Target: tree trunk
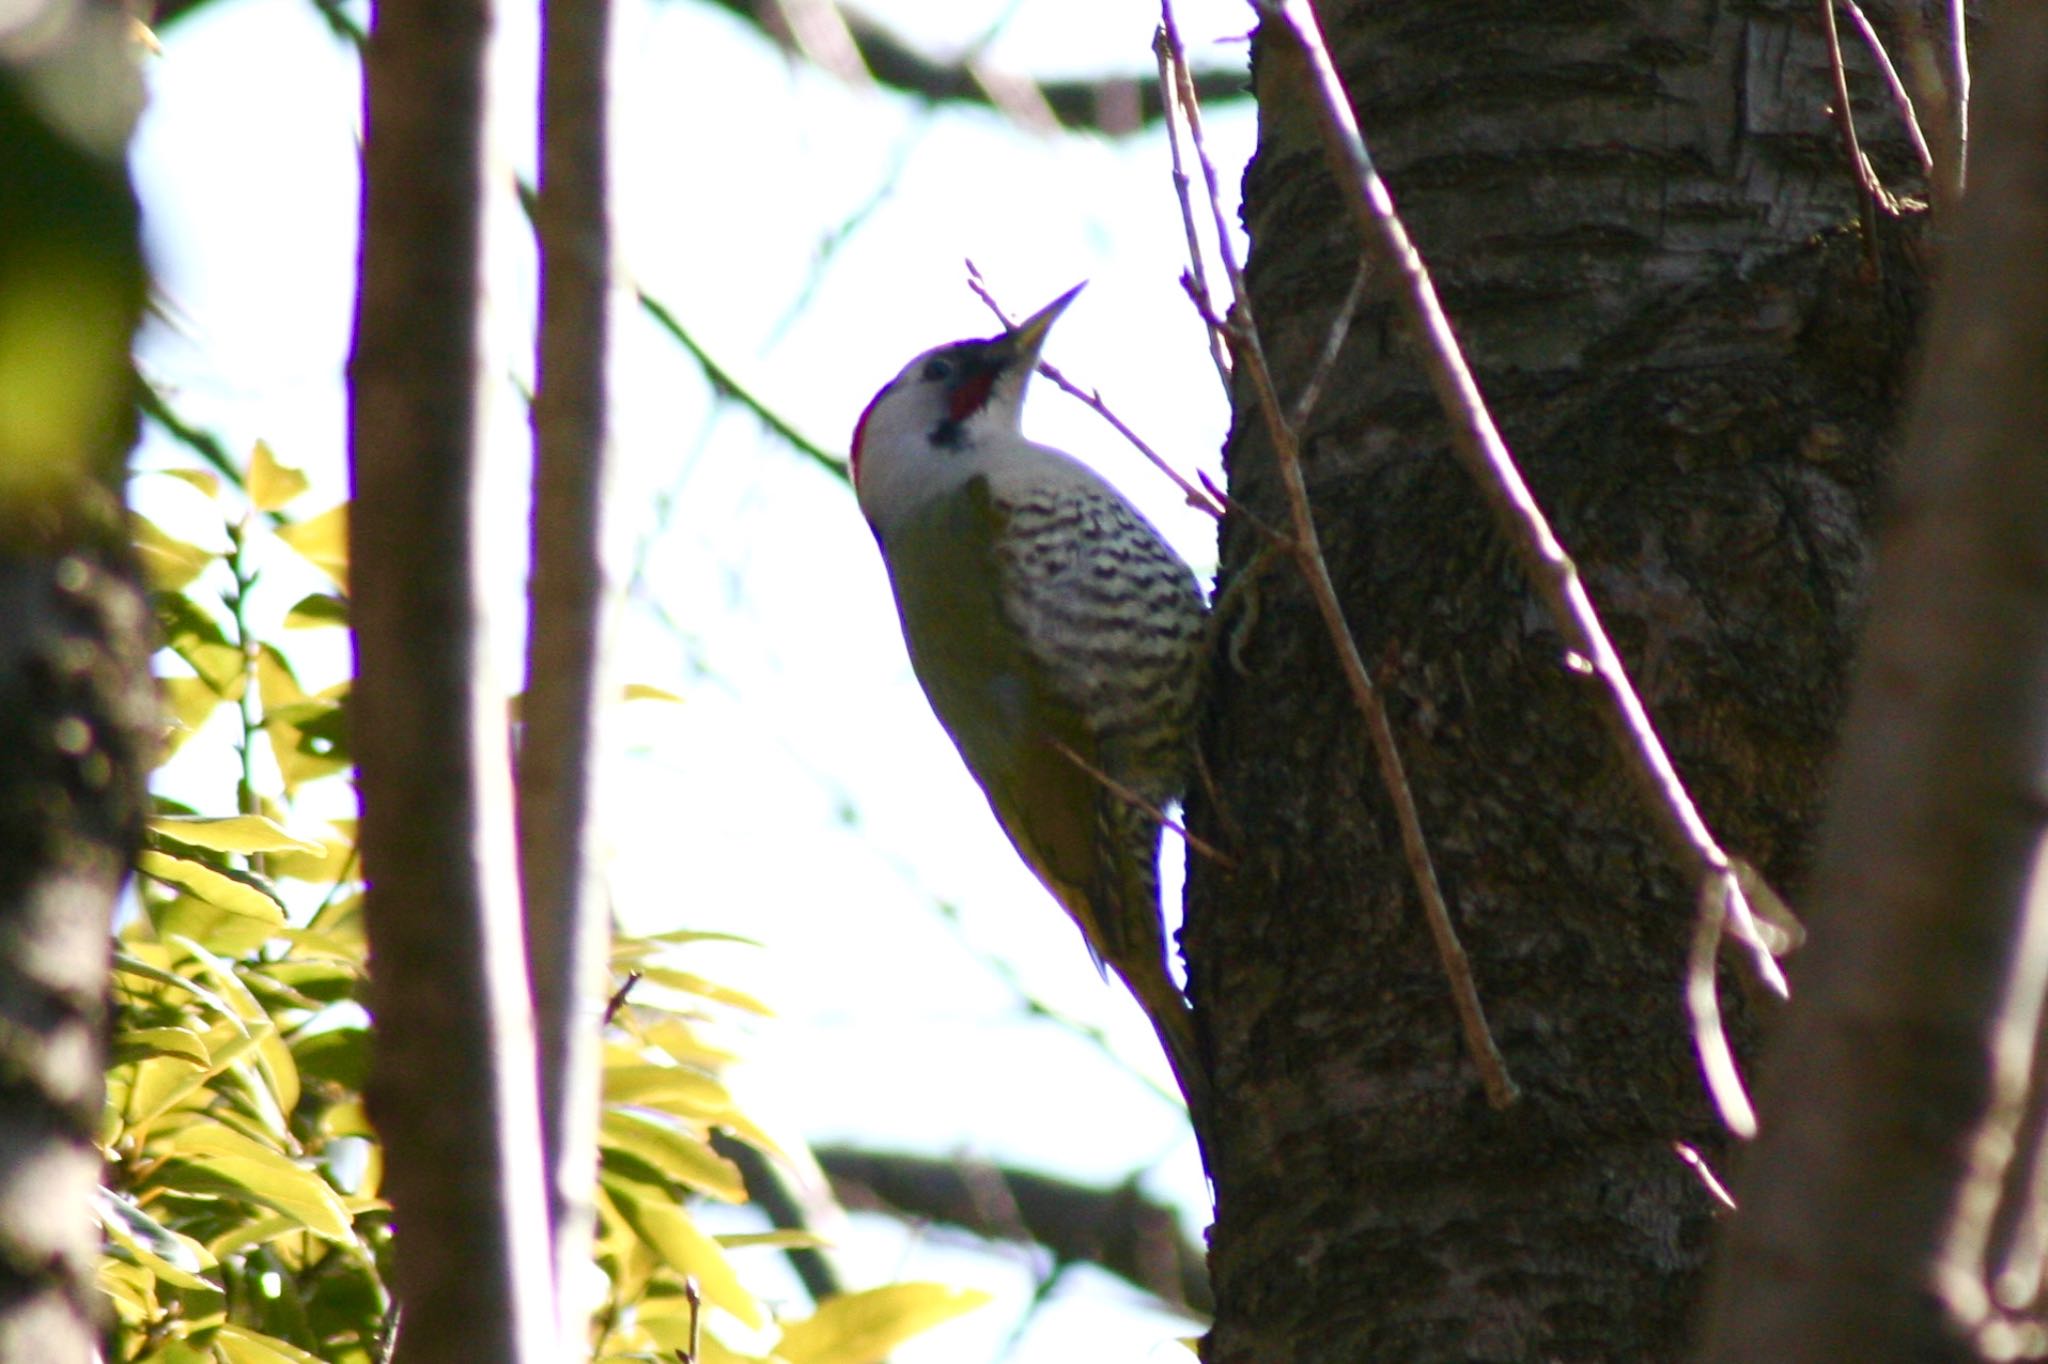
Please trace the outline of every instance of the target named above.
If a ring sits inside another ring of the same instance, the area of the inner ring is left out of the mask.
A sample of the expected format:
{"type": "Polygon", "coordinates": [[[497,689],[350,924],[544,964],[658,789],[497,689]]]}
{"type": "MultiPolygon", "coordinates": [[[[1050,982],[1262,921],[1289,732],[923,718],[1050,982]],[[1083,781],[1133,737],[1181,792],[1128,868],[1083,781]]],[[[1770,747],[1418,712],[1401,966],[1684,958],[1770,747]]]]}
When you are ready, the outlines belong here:
{"type": "MultiPolygon", "coordinates": [[[[1212,669],[1203,744],[1216,795],[1191,800],[1193,831],[1230,847],[1237,866],[1192,865],[1186,945],[1219,1085],[1212,1361],[1671,1361],[1683,1357],[1718,1202],[1675,1144],[1725,1174],[1730,1146],[1703,1089],[1682,995],[1695,903],[1598,723],[1594,685],[1575,670],[1468,478],[1447,454],[1445,426],[1389,295],[1370,290],[1303,436],[1307,475],[1329,564],[1363,654],[1379,676],[1444,890],[1522,1103],[1491,1110],[1467,1056],[1366,739],[1307,593],[1289,568],[1266,573],[1212,669]]],[[[1869,252],[1856,230],[1856,186],[1825,114],[1831,78],[1811,3],[1726,8],[1697,0],[1613,7],[1331,1],[1320,16],[1362,126],[1510,445],[1579,569],[1691,791],[1723,843],[1795,897],[1804,876],[1867,572],[1867,536],[1920,294],[1915,243],[1892,225],[1869,252]]],[[[1261,138],[1244,186],[1251,296],[1283,400],[1303,389],[1361,249],[1320,150],[1309,86],[1255,34],[1261,138]]],[[[1240,382],[1227,460],[1233,497],[1269,524],[1284,524],[1284,498],[1248,383],[1240,382]]],[[[1898,166],[1896,125],[1851,54],[1864,142],[1887,172],[1898,166]]],[[[1243,573],[1261,541],[1241,516],[1222,533],[1223,583],[1243,573]]],[[[1723,991],[1738,1042],[1755,1032],[1743,990],[1723,991]]]]}
{"type": "Polygon", "coordinates": [[[37,73],[0,61],[0,306],[0,1364],[82,1364],[95,1356],[102,1306],[95,1281],[99,1236],[91,1210],[101,1162],[95,1143],[104,1091],[109,925],[142,830],[157,714],[148,666],[152,624],[130,551],[121,501],[126,456],[135,436],[134,382],[128,351],[146,293],[137,214],[123,156],[140,91],[123,19],[90,9],[47,25],[37,73]],[[45,95],[84,78],[96,81],[98,121],[45,95]]]}
{"type": "Polygon", "coordinates": [[[477,554],[484,77],[491,10],[488,0],[387,0],[378,6],[366,62],[367,114],[360,282],[350,377],[351,466],[350,565],[357,668],[352,699],[373,984],[375,1055],[366,1097],[384,1144],[396,1229],[397,1361],[489,1360],[525,1364],[557,1354],[540,1137],[536,1047],[520,935],[509,748],[503,701],[490,670],[477,554]]]}

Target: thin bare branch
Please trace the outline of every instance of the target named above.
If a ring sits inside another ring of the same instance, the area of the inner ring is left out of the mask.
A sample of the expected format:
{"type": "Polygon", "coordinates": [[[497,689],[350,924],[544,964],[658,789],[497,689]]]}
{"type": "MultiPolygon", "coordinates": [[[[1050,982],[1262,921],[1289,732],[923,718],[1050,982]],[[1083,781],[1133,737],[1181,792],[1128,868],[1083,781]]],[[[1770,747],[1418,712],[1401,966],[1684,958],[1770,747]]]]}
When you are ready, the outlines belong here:
{"type": "Polygon", "coordinates": [[[1967,180],[1971,72],[1968,48],[1965,0],[1952,0],[1949,7],[1948,82],[1948,108],[1952,157],[1949,192],[1951,204],[1960,202],[1967,180]]]}
{"type": "Polygon", "coordinates": [[[642,972],[636,970],[629,973],[607,1001],[604,1012],[604,1023],[608,1026],[616,1019],[620,1011],[628,1001],[632,992],[643,977],[642,972]]]}
{"type": "Polygon", "coordinates": [[[1877,206],[1890,200],[1860,147],[1847,81],[1847,77],[1835,14],[1835,0],[1820,0],[1824,33],[1829,56],[1833,93],[1831,113],[1843,143],[1846,158],[1862,192],[1858,197],[1858,209],[1866,260],[1873,271],[1878,267],[1877,206]]]}
{"type": "Polygon", "coordinates": [[[1236,859],[1190,832],[1158,806],[1088,761],[1068,745],[1055,738],[1054,747],[1079,769],[1123,802],[1144,813],[1156,823],[1179,836],[1191,850],[1227,869],[1234,869],[1238,866],[1236,859]]]}
{"type": "MultiPolygon", "coordinates": [[[[1167,133],[1175,194],[1180,208],[1188,249],[1189,271],[1188,288],[1205,311],[1211,308],[1205,263],[1190,193],[1190,181],[1184,166],[1180,136],[1180,119],[1189,107],[1176,92],[1175,68],[1170,59],[1169,30],[1164,23],[1155,31],[1153,47],[1159,66],[1161,91],[1170,94],[1164,101],[1163,119],[1167,133]]],[[[1227,401],[1231,395],[1231,365],[1222,335],[1211,327],[1206,333],[1211,356],[1227,401]]],[[[1178,46],[1178,34],[1172,35],[1172,43],[1178,46]]]]}
{"type": "MultiPolygon", "coordinates": [[[[1190,133],[1203,171],[1217,225],[1220,255],[1233,293],[1233,314],[1224,330],[1238,362],[1252,380],[1288,499],[1293,533],[1293,556],[1333,642],[1345,680],[1366,723],[1383,783],[1394,806],[1405,855],[1445,974],[1466,1046],[1491,1103],[1496,1109],[1511,1106],[1520,1095],[1488,1027],[1470,966],[1443,897],[1391,723],[1347,624],[1321,548],[1303,472],[1295,433],[1271,379],[1242,270],[1227,232],[1218,180],[1203,139],[1197,110],[1188,106],[1190,133]]],[[[1172,64],[1184,73],[1186,64],[1172,19],[1171,0],[1162,0],[1163,25],[1172,64]]]]}
{"type": "Polygon", "coordinates": [[[1730,1193],[1696,1149],[1682,1142],[1673,1142],[1673,1149],[1680,1159],[1694,1171],[1709,1194],[1720,1204],[1729,1211],[1737,1210],[1738,1205],[1730,1193]]]}
{"type": "MultiPolygon", "coordinates": [[[[1181,491],[1188,505],[1220,521],[1224,508],[1200,487],[1183,476],[1110,408],[1097,390],[1083,390],[1050,363],[1041,360],[1036,370],[1062,390],[1089,407],[1107,422],[1181,491]]],[[[1015,324],[988,288],[973,261],[967,260],[968,286],[1007,328],[1015,324]]]]}
{"type": "Polygon", "coordinates": [[[1322,351],[1290,414],[1289,423],[1298,431],[1305,425],[1338,358],[1370,276],[1370,257],[1362,253],[1347,295],[1331,321],[1322,351]]]}
{"type": "Polygon", "coordinates": [[[1867,16],[1855,0],[1837,0],[1861,36],[1886,85],[1923,173],[1931,183],[1933,175],[1933,158],[1915,105],[1884,43],[1867,16]]]}
{"type": "Polygon", "coordinates": [[[704,349],[665,305],[643,291],[636,291],[636,298],[642,310],[669,336],[688,351],[718,394],[740,404],[783,440],[840,481],[851,485],[849,467],[845,458],[831,453],[806,437],[764,401],[750,391],[704,349]]]}
{"type": "MultiPolygon", "coordinates": [[[[1494,423],[1437,298],[1433,282],[1399,218],[1356,125],[1348,99],[1305,0],[1258,0],[1261,12],[1294,47],[1321,118],[1327,153],[1362,234],[1397,279],[1396,295],[1420,344],[1421,359],[1451,427],[1453,450],[1472,476],[1573,653],[1585,659],[1605,691],[1607,704],[1598,709],[1625,767],[1633,775],[1674,857],[1698,885],[1718,887],[1711,901],[1723,908],[1731,935],[1746,949],[1757,976],[1776,994],[1787,994],[1784,978],[1756,922],[1732,861],[1704,822],[1664,748],[1602,624],[1572,560],[1552,533],[1494,423]]],[[[1749,1106],[1738,1084],[1720,1083],[1711,1092],[1736,1131],[1749,1106]]],[[[1704,1054],[1716,1047],[1718,1017],[1695,1008],[1695,1029],[1704,1054]]],[[[1706,928],[1718,940],[1717,922],[1706,928]]]]}

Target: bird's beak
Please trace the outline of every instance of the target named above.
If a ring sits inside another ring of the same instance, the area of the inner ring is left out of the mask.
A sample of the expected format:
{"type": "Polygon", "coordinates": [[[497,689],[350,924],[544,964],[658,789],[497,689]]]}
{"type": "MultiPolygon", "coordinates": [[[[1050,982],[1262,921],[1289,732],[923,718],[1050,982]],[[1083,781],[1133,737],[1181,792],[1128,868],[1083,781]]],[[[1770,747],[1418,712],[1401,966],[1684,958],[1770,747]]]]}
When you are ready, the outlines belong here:
{"type": "Polygon", "coordinates": [[[1027,369],[1035,368],[1038,356],[1051,325],[1086,285],[1084,281],[1073,287],[1031,316],[1011,329],[1004,339],[1013,357],[1023,362],[1027,369]]]}

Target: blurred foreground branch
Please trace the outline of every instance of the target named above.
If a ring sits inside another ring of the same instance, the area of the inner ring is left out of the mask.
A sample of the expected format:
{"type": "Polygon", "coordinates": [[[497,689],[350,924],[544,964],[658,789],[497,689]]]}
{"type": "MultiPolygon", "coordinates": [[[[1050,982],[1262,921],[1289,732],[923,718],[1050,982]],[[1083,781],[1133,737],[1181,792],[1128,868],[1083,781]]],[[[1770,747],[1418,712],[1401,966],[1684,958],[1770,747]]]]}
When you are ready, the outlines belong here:
{"type": "Polygon", "coordinates": [[[946,1224],[988,1239],[1045,1247],[1060,1268],[1077,1262],[1097,1265],[1168,1304],[1206,1314],[1214,1308],[1202,1250],[1188,1238],[1172,1208],[1146,1195],[1132,1180],[1112,1186],[1087,1186],[1042,1174],[968,1159],[942,1159],[829,1146],[816,1153],[844,1207],[946,1224]]]}

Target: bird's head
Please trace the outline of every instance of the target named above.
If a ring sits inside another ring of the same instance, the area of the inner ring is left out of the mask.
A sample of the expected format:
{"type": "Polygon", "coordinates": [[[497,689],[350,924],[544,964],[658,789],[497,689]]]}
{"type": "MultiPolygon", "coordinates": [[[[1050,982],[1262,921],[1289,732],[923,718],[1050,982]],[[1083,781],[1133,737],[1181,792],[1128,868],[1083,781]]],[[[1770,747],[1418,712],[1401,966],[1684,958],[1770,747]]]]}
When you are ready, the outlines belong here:
{"type": "Polygon", "coordinates": [[[1078,285],[999,337],[951,342],[918,355],[870,401],[854,429],[850,469],[863,510],[874,523],[883,504],[922,485],[944,481],[947,466],[994,434],[1015,435],[1020,429],[1022,398],[1051,325],[1084,286],[1078,285]]]}

